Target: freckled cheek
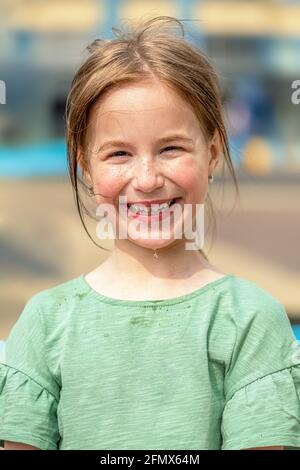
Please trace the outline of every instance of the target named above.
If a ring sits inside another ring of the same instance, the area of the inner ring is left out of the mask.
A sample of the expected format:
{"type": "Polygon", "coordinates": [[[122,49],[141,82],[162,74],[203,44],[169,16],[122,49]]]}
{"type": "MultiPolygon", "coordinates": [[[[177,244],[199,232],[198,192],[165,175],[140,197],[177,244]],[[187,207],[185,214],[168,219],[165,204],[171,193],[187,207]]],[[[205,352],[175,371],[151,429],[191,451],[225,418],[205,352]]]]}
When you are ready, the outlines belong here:
{"type": "Polygon", "coordinates": [[[205,171],[198,168],[185,166],[185,167],[180,169],[182,170],[176,174],[176,184],[184,191],[185,195],[185,203],[200,202],[204,200],[207,188],[207,176],[205,171]]]}
{"type": "Polygon", "coordinates": [[[119,194],[122,190],[126,184],[126,173],[119,168],[115,167],[116,168],[99,168],[93,172],[93,177],[95,192],[102,196],[97,196],[98,200],[97,202],[104,202],[103,198],[108,200],[107,202],[111,202],[109,200],[113,199],[117,198],[119,194]]]}

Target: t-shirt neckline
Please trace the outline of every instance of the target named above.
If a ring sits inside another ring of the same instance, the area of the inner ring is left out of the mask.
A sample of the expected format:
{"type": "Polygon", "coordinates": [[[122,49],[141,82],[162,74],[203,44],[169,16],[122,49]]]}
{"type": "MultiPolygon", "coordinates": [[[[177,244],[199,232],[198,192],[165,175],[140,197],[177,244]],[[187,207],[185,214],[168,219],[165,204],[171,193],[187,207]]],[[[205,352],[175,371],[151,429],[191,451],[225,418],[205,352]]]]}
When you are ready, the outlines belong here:
{"type": "Polygon", "coordinates": [[[152,300],[128,300],[109,297],[104,295],[97,291],[87,282],[85,278],[85,274],[81,274],[78,279],[85,289],[88,292],[95,298],[103,302],[115,305],[124,306],[137,306],[141,307],[144,306],[166,306],[183,302],[188,301],[205,293],[216,287],[221,285],[236,275],[233,273],[227,273],[222,277],[210,282],[191,292],[180,296],[162,299],[152,300]]]}

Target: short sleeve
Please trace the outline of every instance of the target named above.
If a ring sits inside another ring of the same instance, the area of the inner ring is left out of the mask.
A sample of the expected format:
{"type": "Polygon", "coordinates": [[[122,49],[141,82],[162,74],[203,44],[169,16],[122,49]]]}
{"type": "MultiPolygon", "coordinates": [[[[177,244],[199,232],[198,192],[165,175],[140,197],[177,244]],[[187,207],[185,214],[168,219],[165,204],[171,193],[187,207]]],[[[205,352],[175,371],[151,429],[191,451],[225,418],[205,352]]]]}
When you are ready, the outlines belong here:
{"type": "Polygon", "coordinates": [[[222,450],[234,450],[277,445],[300,448],[300,349],[284,307],[274,297],[266,295],[264,301],[260,302],[252,314],[244,315],[240,312],[239,317],[234,320],[236,335],[234,348],[230,363],[226,371],[224,384],[225,400],[221,423],[222,443],[222,450]]]}
{"type": "Polygon", "coordinates": [[[51,374],[47,365],[47,359],[44,347],[44,338],[40,312],[40,305],[39,294],[35,294],[26,304],[17,322],[12,329],[6,343],[4,360],[0,364],[0,441],[13,441],[31,445],[43,450],[56,450],[60,439],[57,418],[57,408],[59,400],[59,386],[51,374]]]}

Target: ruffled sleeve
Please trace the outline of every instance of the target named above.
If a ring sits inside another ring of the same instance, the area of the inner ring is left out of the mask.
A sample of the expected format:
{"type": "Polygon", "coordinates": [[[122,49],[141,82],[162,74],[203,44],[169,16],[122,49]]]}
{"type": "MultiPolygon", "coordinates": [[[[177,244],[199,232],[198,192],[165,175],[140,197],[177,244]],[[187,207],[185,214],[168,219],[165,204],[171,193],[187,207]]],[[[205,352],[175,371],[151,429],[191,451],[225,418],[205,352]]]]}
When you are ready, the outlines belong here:
{"type": "Polygon", "coordinates": [[[235,392],[231,399],[227,402],[223,412],[223,421],[222,426],[223,444],[222,448],[226,450],[279,445],[300,448],[300,364],[267,375],[254,381],[235,392]]]}
{"type": "Polygon", "coordinates": [[[300,349],[284,307],[275,298],[266,296],[263,302],[250,314],[246,315],[240,314],[239,318],[235,319],[236,339],[231,361],[227,368],[224,385],[225,399],[221,425],[222,441],[222,450],[235,450],[268,446],[279,446],[300,448],[300,349]]]}
{"type": "Polygon", "coordinates": [[[56,398],[47,390],[31,378],[22,372],[5,365],[1,363],[0,368],[0,428],[1,440],[20,442],[35,446],[43,450],[53,450],[57,449],[57,442],[59,439],[56,420],[57,402],[56,398]]]}
{"type": "Polygon", "coordinates": [[[47,362],[47,357],[44,347],[44,339],[39,307],[39,298],[38,294],[28,301],[19,319],[11,331],[6,344],[4,361],[0,365],[0,441],[12,441],[31,445],[43,450],[57,450],[60,438],[57,417],[57,408],[59,401],[59,387],[49,369],[47,362]]]}

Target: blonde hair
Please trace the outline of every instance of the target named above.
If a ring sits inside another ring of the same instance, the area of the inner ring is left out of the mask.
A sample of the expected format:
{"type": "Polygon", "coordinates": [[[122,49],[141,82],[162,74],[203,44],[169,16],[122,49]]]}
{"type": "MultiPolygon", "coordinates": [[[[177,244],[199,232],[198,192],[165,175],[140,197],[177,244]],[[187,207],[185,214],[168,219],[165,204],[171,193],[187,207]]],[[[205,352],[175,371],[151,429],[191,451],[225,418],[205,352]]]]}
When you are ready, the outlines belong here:
{"type": "MultiPolygon", "coordinates": [[[[125,83],[134,82],[154,76],[166,84],[172,87],[191,104],[207,139],[212,137],[216,128],[220,135],[223,151],[223,175],[225,162],[233,179],[235,187],[238,194],[238,185],[230,154],[227,132],[222,114],[223,110],[221,91],[216,72],[205,54],[184,39],[185,30],[182,23],[179,19],[169,16],[159,16],[135,24],[132,22],[128,28],[120,29],[113,27],[112,30],[116,37],[112,39],[97,39],[86,48],[90,54],[75,74],[67,100],[66,109],[66,135],[69,172],[78,211],[85,230],[93,242],[98,246],[91,237],[86,227],[84,219],[84,213],[93,217],[79,196],[79,185],[86,190],[87,186],[84,181],[78,174],[78,152],[82,151],[85,156],[87,130],[89,122],[89,114],[93,105],[106,92],[113,87],[119,86],[125,83]],[[181,33],[179,37],[176,33],[178,29],[181,33]]],[[[215,227],[215,221],[211,200],[208,193],[207,198],[215,227]]],[[[199,250],[206,259],[208,259],[203,250],[199,250]]],[[[88,162],[83,160],[83,165],[87,168],[88,162]]]]}

